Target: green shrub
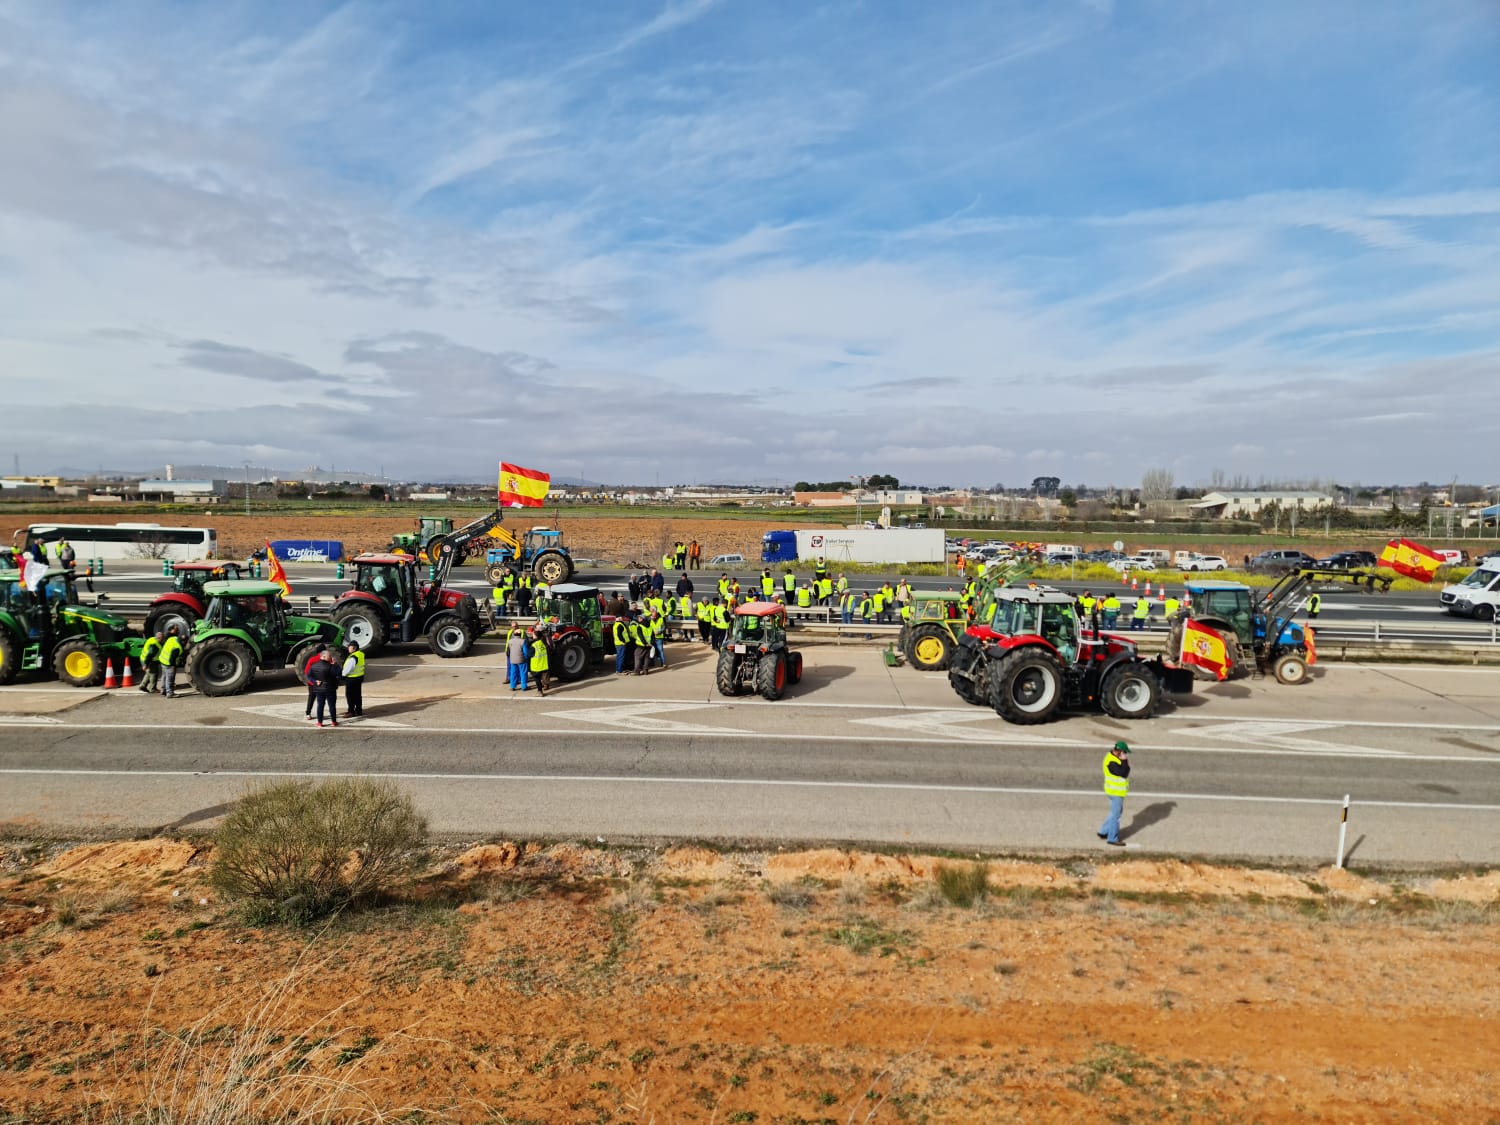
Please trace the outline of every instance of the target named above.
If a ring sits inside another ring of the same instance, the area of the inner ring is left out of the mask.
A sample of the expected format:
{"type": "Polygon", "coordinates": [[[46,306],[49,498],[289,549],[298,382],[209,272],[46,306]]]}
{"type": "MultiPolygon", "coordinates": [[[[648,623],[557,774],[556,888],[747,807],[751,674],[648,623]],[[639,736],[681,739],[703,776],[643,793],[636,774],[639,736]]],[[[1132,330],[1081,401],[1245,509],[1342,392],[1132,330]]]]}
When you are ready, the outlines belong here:
{"type": "Polygon", "coordinates": [[[944,898],[953,905],[969,907],[987,894],[989,866],[979,861],[962,865],[939,864],[934,871],[938,889],[944,898]]]}
{"type": "Polygon", "coordinates": [[[229,896],[247,900],[251,915],[258,920],[307,924],[357,902],[390,892],[421,862],[428,831],[426,822],[406,795],[391,781],[359,778],[322,781],[278,781],[251,788],[226,818],[217,832],[211,882],[229,896]]]}

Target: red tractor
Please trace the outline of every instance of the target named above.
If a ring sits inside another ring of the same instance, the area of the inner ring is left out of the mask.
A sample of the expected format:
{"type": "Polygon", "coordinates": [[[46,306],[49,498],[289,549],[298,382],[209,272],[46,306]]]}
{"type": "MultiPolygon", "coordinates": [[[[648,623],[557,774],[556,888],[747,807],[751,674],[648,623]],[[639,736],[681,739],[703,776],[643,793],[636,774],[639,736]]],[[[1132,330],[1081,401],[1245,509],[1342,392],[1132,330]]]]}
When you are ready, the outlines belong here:
{"type": "Polygon", "coordinates": [[[1181,695],[1192,691],[1193,673],[1139,657],[1135,644],[1097,628],[1081,628],[1071,595],[1048,588],[1000,588],[991,592],[955,650],[949,669],[950,684],[966,702],[991,705],[1002,718],[1017,724],[1042,723],[1063,710],[1100,710],[1118,719],[1146,719],[1156,714],[1163,690],[1181,695]]]}
{"type": "Polygon", "coordinates": [[[197,622],[205,616],[208,600],[203,588],[205,582],[213,581],[236,580],[242,577],[242,568],[238,562],[209,561],[175,563],[175,576],[172,590],[156,597],[149,606],[144,622],[144,632],[147,637],[176,624],[180,637],[192,637],[197,622]]]}
{"type": "Polygon", "coordinates": [[[425,633],[431,650],[442,658],[466,656],[485,627],[474,596],[443,587],[441,580],[427,581],[418,579],[418,563],[412,556],[396,554],[364,554],[353,559],[355,570],[352,588],[335,599],[330,616],[343,628],[345,640],[357,642],[366,654],[373,654],[386,644],[410,642],[425,633]]]}
{"type": "Polygon", "coordinates": [[[803,669],[802,654],[789,649],[786,633],[786,608],[778,603],[751,602],[736,608],[729,633],[724,642],[717,661],[715,680],[720,695],[735,696],[746,690],[759,693],[763,698],[773,701],[781,698],[787,686],[800,682],[803,669]]]}

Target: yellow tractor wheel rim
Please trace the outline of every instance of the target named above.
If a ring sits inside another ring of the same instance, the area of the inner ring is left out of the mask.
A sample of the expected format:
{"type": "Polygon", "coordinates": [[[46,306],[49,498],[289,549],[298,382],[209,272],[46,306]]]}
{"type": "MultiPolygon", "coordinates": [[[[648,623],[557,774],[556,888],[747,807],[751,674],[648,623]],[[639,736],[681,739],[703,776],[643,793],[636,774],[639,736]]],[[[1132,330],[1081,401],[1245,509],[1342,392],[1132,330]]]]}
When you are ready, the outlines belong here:
{"type": "Polygon", "coordinates": [[[84,679],[92,675],[95,667],[95,661],[89,653],[81,651],[70,652],[65,658],[64,666],[67,673],[71,678],[84,679]]]}
{"type": "Polygon", "coordinates": [[[937,637],[929,635],[921,638],[916,643],[915,650],[919,663],[933,663],[941,659],[943,651],[942,641],[937,637]]]}

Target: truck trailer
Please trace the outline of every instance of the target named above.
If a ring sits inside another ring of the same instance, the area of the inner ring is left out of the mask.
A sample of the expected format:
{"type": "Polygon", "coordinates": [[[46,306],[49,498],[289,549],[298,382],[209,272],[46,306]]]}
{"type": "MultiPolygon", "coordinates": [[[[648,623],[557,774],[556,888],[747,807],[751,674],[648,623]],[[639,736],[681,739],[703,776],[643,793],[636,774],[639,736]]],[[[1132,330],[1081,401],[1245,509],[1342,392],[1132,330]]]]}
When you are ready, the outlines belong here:
{"type": "Polygon", "coordinates": [[[767,563],[784,563],[798,560],[809,561],[880,563],[942,563],[945,558],[945,532],[941,529],[830,529],[767,531],[763,538],[761,560],[767,563]]]}

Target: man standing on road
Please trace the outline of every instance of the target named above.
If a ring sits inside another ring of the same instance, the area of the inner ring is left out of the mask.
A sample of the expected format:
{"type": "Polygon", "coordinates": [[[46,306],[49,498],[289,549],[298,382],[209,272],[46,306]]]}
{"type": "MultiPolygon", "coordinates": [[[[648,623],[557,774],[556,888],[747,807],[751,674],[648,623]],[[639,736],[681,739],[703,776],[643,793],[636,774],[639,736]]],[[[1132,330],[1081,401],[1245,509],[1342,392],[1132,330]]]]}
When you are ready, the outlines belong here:
{"type": "Polygon", "coordinates": [[[539,696],[545,697],[549,679],[549,652],[545,633],[532,629],[527,633],[531,648],[530,663],[530,673],[534,677],[539,696]]]}
{"type": "Polygon", "coordinates": [[[319,654],[318,659],[311,664],[308,670],[308,687],[314,691],[317,727],[324,727],[324,715],[326,707],[331,726],[337,728],[337,671],[332,661],[330,650],[324,649],[319,654]]]}
{"type": "Polygon", "coordinates": [[[634,669],[633,661],[631,623],[628,614],[623,613],[616,616],[612,626],[612,637],[615,647],[615,671],[617,675],[634,669]]]}
{"type": "Polygon", "coordinates": [[[1138,596],[1133,607],[1131,631],[1141,631],[1145,629],[1150,610],[1150,604],[1149,599],[1138,596]]]}
{"type": "Polygon", "coordinates": [[[701,547],[695,538],[688,544],[688,560],[690,569],[701,569],[701,547]]]}
{"type": "Polygon", "coordinates": [[[1306,609],[1308,620],[1316,620],[1319,615],[1321,607],[1321,597],[1318,593],[1314,592],[1308,598],[1306,602],[1306,609]]]}
{"type": "Polygon", "coordinates": [[[177,669],[184,663],[184,650],[180,639],[178,625],[168,626],[166,639],[162,644],[158,660],[162,678],[162,695],[166,698],[173,698],[175,694],[175,678],[177,669]]]}
{"type": "Polygon", "coordinates": [[[143,677],[138,690],[148,693],[155,693],[161,672],[159,657],[166,635],[160,630],[146,640],[142,648],[141,657],[143,677]]]}
{"type": "Polygon", "coordinates": [[[362,688],[366,665],[366,656],[357,643],[351,641],[348,645],[348,653],[341,672],[345,686],[346,717],[362,715],[362,688]]]}
{"type": "Polygon", "coordinates": [[[1128,760],[1129,748],[1125,740],[1118,740],[1103,758],[1103,789],[1109,800],[1109,814],[1097,834],[1100,839],[1113,846],[1125,846],[1119,836],[1120,822],[1125,798],[1129,790],[1130,765],[1128,760]]]}
{"type": "Polygon", "coordinates": [[[525,650],[526,646],[525,631],[520,625],[513,625],[507,634],[506,649],[509,687],[511,691],[529,691],[529,667],[525,650]]]}

